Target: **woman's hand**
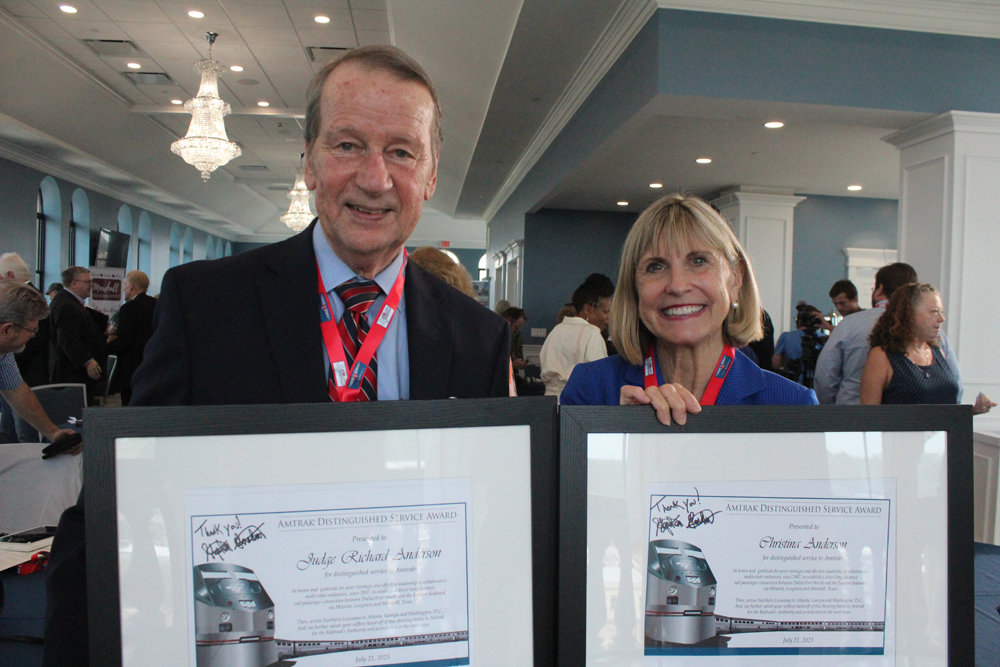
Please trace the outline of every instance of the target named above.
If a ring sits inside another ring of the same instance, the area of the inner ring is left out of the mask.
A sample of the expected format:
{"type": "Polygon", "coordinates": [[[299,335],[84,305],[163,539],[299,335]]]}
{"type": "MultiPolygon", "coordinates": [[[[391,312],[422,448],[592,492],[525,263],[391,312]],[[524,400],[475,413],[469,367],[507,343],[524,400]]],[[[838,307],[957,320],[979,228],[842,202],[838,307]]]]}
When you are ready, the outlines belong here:
{"type": "Polygon", "coordinates": [[[991,408],[997,406],[997,402],[992,402],[984,393],[980,392],[977,396],[973,408],[973,414],[975,415],[984,414],[990,411],[991,408]]]}
{"type": "Polygon", "coordinates": [[[663,425],[671,425],[671,414],[674,420],[680,425],[685,425],[687,413],[697,413],[701,412],[701,406],[693,394],[680,384],[665,384],[658,387],[645,388],[628,385],[622,387],[620,393],[620,405],[651,405],[656,411],[657,418],[663,425]]]}

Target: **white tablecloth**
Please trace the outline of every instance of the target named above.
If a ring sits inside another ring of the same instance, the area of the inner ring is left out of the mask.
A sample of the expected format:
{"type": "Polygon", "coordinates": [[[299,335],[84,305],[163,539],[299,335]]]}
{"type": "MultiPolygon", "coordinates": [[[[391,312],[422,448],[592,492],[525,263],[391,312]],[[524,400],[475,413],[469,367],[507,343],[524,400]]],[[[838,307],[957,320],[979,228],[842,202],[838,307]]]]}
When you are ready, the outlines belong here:
{"type": "Polygon", "coordinates": [[[21,443],[17,444],[0,444],[0,532],[12,533],[42,525],[57,525],[63,510],[76,503],[82,485],[83,455],[72,456],[62,455],[46,460],[41,459],[44,444],[21,443]]]}

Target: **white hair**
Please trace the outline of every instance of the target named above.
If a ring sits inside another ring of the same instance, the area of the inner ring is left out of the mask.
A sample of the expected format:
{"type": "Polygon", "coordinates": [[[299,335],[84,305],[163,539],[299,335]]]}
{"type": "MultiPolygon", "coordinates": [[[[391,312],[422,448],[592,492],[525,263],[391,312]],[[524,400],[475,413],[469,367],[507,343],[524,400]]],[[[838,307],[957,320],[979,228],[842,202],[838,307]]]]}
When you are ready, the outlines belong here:
{"type": "Polygon", "coordinates": [[[11,252],[0,255],[0,278],[6,278],[8,272],[12,272],[16,281],[23,283],[28,282],[31,278],[31,272],[29,266],[17,253],[11,252]]]}

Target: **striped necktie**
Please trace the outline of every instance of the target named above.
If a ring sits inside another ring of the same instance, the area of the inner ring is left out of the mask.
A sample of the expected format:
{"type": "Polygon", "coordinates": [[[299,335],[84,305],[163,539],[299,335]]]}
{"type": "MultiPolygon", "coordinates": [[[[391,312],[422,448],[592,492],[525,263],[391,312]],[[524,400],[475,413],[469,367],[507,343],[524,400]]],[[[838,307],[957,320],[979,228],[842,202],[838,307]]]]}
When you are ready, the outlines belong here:
{"type": "MultiPolygon", "coordinates": [[[[365,313],[382,292],[381,288],[373,281],[356,281],[352,280],[338,285],[334,290],[345,306],[345,313],[338,324],[338,328],[344,348],[348,369],[352,366],[370,330],[370,326],[365,313]]],[[[373,355],[362,379],[359,401],[377,401],[377,355],[373,355]]]]}

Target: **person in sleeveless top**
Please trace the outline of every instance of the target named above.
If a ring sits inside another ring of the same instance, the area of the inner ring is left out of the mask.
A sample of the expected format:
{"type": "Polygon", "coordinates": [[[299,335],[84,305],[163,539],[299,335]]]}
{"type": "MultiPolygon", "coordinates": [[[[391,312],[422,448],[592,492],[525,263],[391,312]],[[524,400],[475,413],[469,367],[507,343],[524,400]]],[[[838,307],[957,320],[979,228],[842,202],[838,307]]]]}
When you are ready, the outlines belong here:
{"type": "MultiPolygon", "coordinates": [[[[953,404],[958,402],[959,380],[949,366],[940,346],[940,329],[945,319],[941,296],[934,287],[926,283],[911,283],[897,289],[893,294],[883,316],[878,320],[869,338],[871,349],[863,373],[861,383],[861,403],[870,405],[885,404],[953,404]]],[[[995,406],[983,393],[976,398],[974,414],[983,414],[995,406]]]]}

